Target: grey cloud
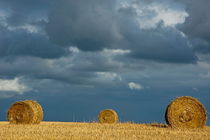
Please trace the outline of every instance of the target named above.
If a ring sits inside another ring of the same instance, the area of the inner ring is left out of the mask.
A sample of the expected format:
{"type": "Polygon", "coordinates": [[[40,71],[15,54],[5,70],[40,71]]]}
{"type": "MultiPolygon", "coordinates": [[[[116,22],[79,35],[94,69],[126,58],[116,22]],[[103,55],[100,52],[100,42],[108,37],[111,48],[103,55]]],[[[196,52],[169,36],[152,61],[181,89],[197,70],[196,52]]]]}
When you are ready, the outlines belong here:
{"type": "Polygon", "coordinates": [[[93,77],[93,76],[88,73],[87,73],[68,71],[64,68],[59,68],[55,66],[50,64],[50,60],[40,59],[42,58],[27,57],[17,58],[15,60],[9,61],[8,61],[4,59],[1,60],[0,65],[1,69],[0,70],[0,76],[4,78],[12,78],[20,76],[22,77],[36,79],[47,79],[52,80],[69,83],[76,84],[88,84],[87,80],[86,79],[93,77]]]}
{"type": "Polygon", "coordinates": [[[128,45],[133,47],[133,52],[128,55],[134,58],[144,59],[162,62],[181,63],[196,63],[197,59],[197,58],[193,51],[188,45],[186,39],[184,38],[177,32],[172,29],[154,29],[156,30],[146,31],[147,32],[143,31],[136,32],[133,30],[135,32],[127,32],[128,45]]]}
{"type": "Polygon", "coordinates": [[[207,41],[202,39],[194,39],[191,41],[193,46],[193,51],[196,52],[200,53],[201,54],[206,54],[204,55],[210,54],[210,42],[207,41]]]}
{"type": "MultiPolygon", "coordinates": [[[[158,23],[156,28],[150,29],[140,29],[138,23],[137,25],[134,19],[136,15],[135,9],[132,9],[132,7],[128,7],[129,9],[127,12],[127,8],[121,8],[120,12],[122,12],[122,15],[120,19],[121,23],[125,23],[124,24],[120,24],[121,33],[125,39],[123,41],[124,46],[131,49],[132,53],[128,55],[130,56],[139,59],[144,59],[162,62],[181,63],[194,63],[198,60],[192,49],[189,47],[188,42],[188,38],[184,37],[180,32],[173,28],[167,27],[164,26],[162,22],[158,23]],[[125,12],[130,15],[130,16],[126,18],[124,17],[123,16],[125,12]]],[[[150,13],[153,17],[155,13],[150,13]]]]}
{"type": "MultiPolygon", "coordinates": [[[[187,43],[187,38],[183,38],[181,34],[180,35],[176,29],[169,29],[161,25],[163,23],[160,22],[155,29],[140,29],[136,21],[137,17],[136,13],[137,11],[132,7],[122,7],[118,9],[119,4],[115,1],[108,1],[104,2],[91,0],[87,2],[83,0],[80,0],[76,2],[72,0],[67,1],[63,0],[55,4],[55,6],[50,12],[48,25],[47,23],[46,27],[46,31],[52,42],[56,43],[63,46],[75,45],[80,49],[84,51],[96,51],[101,50],[104,48],[113,48],[128,49],[132,52],[130,56],[136,59],[146,59],[160,62],[183,63],[195,63],[197,59],[194,53],[187,43]]],[[[148,18],[152,17],[157,15],[153,11],[149,10],[147,12],[148,18]]],[[[144,2],[148,5],[150,3],[144,2]]]]}
{"type": "Polygon", "coordinates": [[[209,13],[210,1],[208,0],[199,0],[201,1],[193,0],[185,0],[183,1],[177,0],[178,2],[183,3],[186,5],[186,9],[189,14],[189,16],[186,20],[184,25],[180,26],[180,28],[181,30],[190,37],[195,39],[199,39],[209,42],[208,44],[202,43],[198,46],[194,46],[196,47],[195,50],[202,53],[210,53],[210,18],[209,13]],[[204,44],[206,45],[203,45],[204,44]]]}
{"type": "Polygon", "coordinates": [[[31,0],[0,0],[0,6],[1,10],[3,10],[6,15],[5,17],[1,19],[0,24],[0,57],[7,57],[9,58],[21,56],[31,56],[43,58],[55,58],[65,56],[67,52],[67,50],[56,45],[50,42],[48,38],[45,34],[43,28],[47,19],[48,8],[53,1],[47,0],[44,1],[40,0],[35,1],[31,0]]]}
{"type": "Polygon", "coordinates": [[[55,4],[49,15],[49,22],[46,27],[46,30],[51,40],[57,44],[65,46],[74,45],[78,46],[82,50],[89,51],[101,50],[102,48],[109,47],[113,44],[113,42],[119,39],[120,37],[114,17],[113,13],[115,2],[111,0],[105,1],[99,0],[101,1],[93,0],[88,1],[82,0],[78,0],[76,1],[72,0],[66,1],[68,0],[61,0],[55,4]]]}
{"type": "MultiPolygon", "coordinates": [[[[23,84],[33,89],[26,94],[20,95],[13,92],[0,92],[0,97],[9,99],[0,99],[3,106],[0,111],[0,119],[5,121],[5,112],[10,104],[18,100],[31,99],[39,100],[46,110],[45,120],[75,121],[71,112],[76,112],[76,121],[91,121],[102,108],[115,108],[119,113],[123,121],[133,120],[138,122],[164,121],[162,117],[164,109],[171,100],[177,96],[193,96],[200,99],[208,109],[210,107],[209,100],[209,84],[210,54],[202,55],[210,50],[208,48],[209,42],[205,35],[186,33],[187,37],[183,37],[176,28],[166,28],[160,20],[156,28],[143,30],[139,28],[136,19],[136,10],[132,7],[121,9],[116,9],[115,0],[62,0],[54,1],[53,7],[49,14],[49,23],[45,23],[47,20],[48,7],[53,0],[0,0],[0,7],[6,9],[13,10],[5,22],[9,25],[4,26],[0,26],[0,79],[13,79],[20,76],[23,84]],[[132,81],[143,84],[145,88],[141,92],[129,89],[127,84],[132,81]],[[30,33],[24,29],[17,29],[26,24],[34,25],[40,28],[41,31],[36,33],[30,33]],[[113,55],[113,51],[100,51],[104,49],[116,48],[131,51],[122,55],[113,55]],[[69,45],[75,45],[81,50],[69,52],[69,45]],[[194,53],[199,52],[199,60],[196,65],[187,63],[195,63],[197,59],[194,53]],[[138,112],[134,111],[140,106],[150,106],[150,108],[143,108],[138,112]],[[70,107],[70,111],[65,115],[58,115],[66,113],[64,107],[70,107]],[[191,41],[188,36],[201,39],[191,41]],[[47,35],[42,27],[46,24],[47,35]],[[143,115],[139,112],[144,112],[149,110],[149,112],[143,115]],[[15,30],[7,30],[10,26],[15,30]],[[55,104],[62,101],[62,104],[55,104]],[[198,92],[192,89],[198,89],[198,92]],[[129,108],[137,108],[132,110],[129,108]],[[191,42],[192,48],[189,45],[191,42]]],[[[144,0],[144,3],[140,0],[135,1],[139,4],[149,4],[155,1],[160,4],[170,1],[169,6],[172,0],[144,0]]],[[[148,10],[143,20],[157,15],[154,11],[148,10]]]]}
{"type": "Polygon", "coordinates": [[[0,91],[0,99],[4,98],[2,99],[6,98],[10,98],[16,95],[19,95],[15,92],[10,92],[0,91]]]}
{"type": "Polygon", "coordinates": [[[37,33],[30,33],[23,29],[16,29],[13,31],[7,29],[6,27],[0,26],[0,57],[6,57],[25,56],[34,56],[44,58],[56,58],[62,56],[66,54],[66,49],[64,48],[62,48],[56,45],[51,43],[47,37],[43,34],[37,33]]]}
{"type": "Polygon", "coordinates": [[[210,20],[209,13],[210,1],[208,0],[203,0],[199,1],[193,0],[187,0],[183,1],[186,3],[186,9],[189,14],[189,16],[186,20],[185,24],[183,25],[182,30],[187,34],[193,37],[202,38],[200,39],[210,40],[210,31],[207,29],[210,29],[210,20]]]}
{"type": "Polygon", "coordinates": [[[45,8],[49,7],[51,1],[52,2],[55,0],[35,0],[37,1],[31,0],[1,0],[0,3],[4,6],[11,7],[11,9],[17,9],[28,10],[33,11],[35,9],[47,9],[45,8]]]}
{"type": "Polygon", "coordinates": [[[51,3],[53,3],[53,0],[35,0],[37,1],[29,0],[0,0],[0,7],[8,12],[9,12],[9,17],[7,17],[7,23],[11,26],[18,26],[29,22],[33,22],[42,19],[46,19],[47,14],[48,12],[48,8],[49,8],[51,3]]]}
{"type": "Polygon", "coordinates": [[[119,70],[121,66],[117,62],[113,62],[104,56],[100,56],[100,54],[96,54],[92,53],[88,54],[82,52],[78,54],[70,54],[67,56],[55,59],[46,59],[34,57],[17,57],[14,59],[2,58],[0,62],[0,77],[6,78],[23,77],[28,77],[34,79],[46,79],[58,81],[69,84],[78,85],[89,85],[93,86],[97,85],[101,85],[105,82],[103,77],[99,76],[98,72],[112,73],[119,70]]]}

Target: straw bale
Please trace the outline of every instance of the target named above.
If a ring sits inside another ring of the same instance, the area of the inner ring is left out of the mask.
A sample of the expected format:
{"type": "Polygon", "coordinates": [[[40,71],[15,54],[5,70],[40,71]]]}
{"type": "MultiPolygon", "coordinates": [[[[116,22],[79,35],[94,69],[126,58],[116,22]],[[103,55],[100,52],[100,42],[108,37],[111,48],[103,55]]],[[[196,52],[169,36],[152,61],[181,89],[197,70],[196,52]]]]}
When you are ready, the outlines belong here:
{"type": "Polygon", "coordinates": [[[114,110],[110,109],[107,109],[103,110],[99,113],[98,118],[99,122],[102,123],[107,123],[111,124],[119,122],[118,121],[118,116],[116,112],[114,110]]]}
{"type": "Polygon", "coordinates": [[[9,109],[7,113],[7,118],[10,123],[15,124],[38,124],[42,121],[43,117],[43,111],[41,106],[38,102],[31,100],[26,100],[24,101],[19,101],[13,104],[9,109]]]}
{"type": "Polygon", "coordinates": [[[206,110],[201,102],[194,98],[189,96],[183,96],[177,98],[168,105],[166,110],[165,117],[167,124],[173,128],[202,128],[205,126],[207,119],[207,114],[206,110]]]}

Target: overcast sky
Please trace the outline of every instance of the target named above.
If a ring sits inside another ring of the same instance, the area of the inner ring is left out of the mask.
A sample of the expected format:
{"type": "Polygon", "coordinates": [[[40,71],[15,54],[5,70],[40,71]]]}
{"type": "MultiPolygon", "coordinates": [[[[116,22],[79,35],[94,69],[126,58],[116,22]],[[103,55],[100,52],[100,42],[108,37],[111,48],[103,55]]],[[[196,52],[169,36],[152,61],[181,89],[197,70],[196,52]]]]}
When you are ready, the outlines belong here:
{"type": "Polygon", "coordinates": [[[9,106],[14,102],[19,100],[32,99],[37,100],[43,106],[44,110],[45,120],[50,121],[95,121],[100,110],[108,108],[115,109],[118,113],[121,121],[131,121],[141,123],[156,122],[160,122],[164,123],[164,113],[167,105],[175,98],[179,96],[192,96],[198,98],[205,106],[210,113],[210,18],[209,14],[210,0],[175,0],[0,0],[0,120],[5,120],[6,112],[9,106]]]}

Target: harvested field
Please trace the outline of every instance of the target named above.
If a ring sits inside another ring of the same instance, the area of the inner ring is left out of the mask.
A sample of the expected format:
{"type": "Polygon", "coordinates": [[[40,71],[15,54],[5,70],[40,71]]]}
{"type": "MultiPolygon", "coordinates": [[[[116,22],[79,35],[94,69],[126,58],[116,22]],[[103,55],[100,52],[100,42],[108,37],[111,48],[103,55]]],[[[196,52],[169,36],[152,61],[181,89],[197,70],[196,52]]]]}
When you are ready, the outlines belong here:
{"type": "Polygon", "coordinates": [[[210,127],[206,126],[202,129],[175,129],[169,128],[163,124],[146,124],[124,123],[111,124],[89,123],[63,122],[42,122],[39,124],[24,124],[26,125],[21,124],[15,125],[17,124],[9,124],[9,122],[0,122],[0,138],[3,140],[18,140],[22,139],[31,140],[31,139],[36,140],[91,140],[163,140],[167,139],[174,140],[210,140],[210,127]]]}

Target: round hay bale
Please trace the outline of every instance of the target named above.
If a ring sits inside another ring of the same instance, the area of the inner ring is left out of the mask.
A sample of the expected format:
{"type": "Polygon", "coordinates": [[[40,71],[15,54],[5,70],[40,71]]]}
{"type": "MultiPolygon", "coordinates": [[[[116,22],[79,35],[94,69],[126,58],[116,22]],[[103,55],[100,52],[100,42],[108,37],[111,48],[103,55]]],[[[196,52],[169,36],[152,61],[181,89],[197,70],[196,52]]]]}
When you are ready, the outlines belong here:
{"type": "Polygon", "coordinates": [[[205,126],[207,118],[207,114],[206,110],[202,104],[196,99],[192,97],[187,96],[183,96],[177,98],[168,105],[166,110],[165,117],[167,124],[173,128],[201,128],[205,126]]]}
{"type": "Polygon", "coordinates": [[[26,100],[24,101],[19,101],[13,104],[9,109],[7,113],[7,118],[10,123],[15,124],[38,124],[42,121],[43,117],[43,111],[41,105],[35,101],[31,100],[26,100]]]}
{"type": "Polygon", "coordinates": [[[114,110],[110,109],[107,109],[103,110],[99,113],[98,118],[99,122],[102,123],[109,123],[110,124],[119,122],[118,121],[118,116],[116,112],[114,110]]]}

